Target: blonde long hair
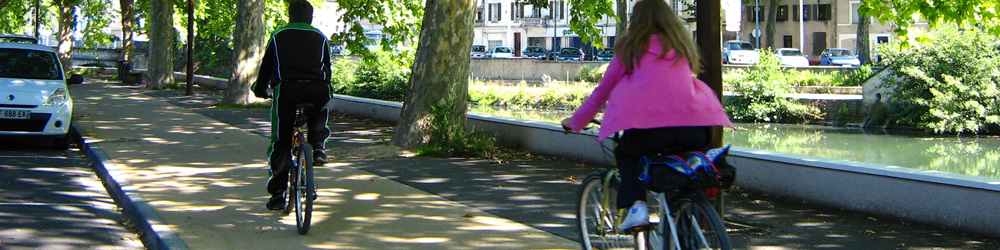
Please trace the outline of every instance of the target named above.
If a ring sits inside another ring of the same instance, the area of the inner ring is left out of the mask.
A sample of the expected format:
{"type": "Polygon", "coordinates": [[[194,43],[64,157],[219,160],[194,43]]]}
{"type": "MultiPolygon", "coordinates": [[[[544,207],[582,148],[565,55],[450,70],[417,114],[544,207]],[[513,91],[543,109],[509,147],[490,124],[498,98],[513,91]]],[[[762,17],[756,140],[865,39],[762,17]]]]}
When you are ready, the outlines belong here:
{"type": "Polygon", "coordinates": [[[654,35],[658,36],[664,49],[658,58],[663,58],[671,49],[675,49],[679,55],[689,60],[692,72],[696,74],[701,72],[701,66],[700,55],[697,48],[685,23],[664,0],[640,0],[633,7],[632,19],[626,32],[614,47],[615,54],[626,67],[626,72],[631,73],[638,65],[643,54],[647,52],[649,45],[650,37],[654,35]]]}

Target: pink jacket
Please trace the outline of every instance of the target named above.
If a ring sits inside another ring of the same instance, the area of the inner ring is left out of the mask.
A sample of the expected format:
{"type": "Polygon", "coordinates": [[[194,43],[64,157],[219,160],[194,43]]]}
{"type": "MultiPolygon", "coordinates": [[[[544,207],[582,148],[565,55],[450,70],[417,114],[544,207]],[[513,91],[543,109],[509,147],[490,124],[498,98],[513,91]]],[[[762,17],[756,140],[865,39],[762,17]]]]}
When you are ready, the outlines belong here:
{"type": "Polygon", "coordinates": [[[663,49],[658,37],[652,36],[648,50],[631,74],[626,74],[626,69],[617,56],[613,58],[600,83],[569,120],[572,130],[578,131],[585,127],[606,104],[602,125],[599,132],[599,137],[601,141],[614,133],[633,128],[644,129],[664,127],[701,126],[723,126],[734,127],[713,90],[703,82],[693,76],[688,60],[678,56],[675,50],[671,50],[662,58],[657,58],[663,49]]]}

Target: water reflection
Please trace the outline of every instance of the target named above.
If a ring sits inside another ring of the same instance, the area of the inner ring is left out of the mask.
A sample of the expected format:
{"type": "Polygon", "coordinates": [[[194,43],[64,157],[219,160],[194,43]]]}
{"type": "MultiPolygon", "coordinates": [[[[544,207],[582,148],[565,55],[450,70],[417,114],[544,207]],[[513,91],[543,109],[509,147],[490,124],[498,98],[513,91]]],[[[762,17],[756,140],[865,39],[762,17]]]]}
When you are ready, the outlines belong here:
{"type": "MultiPolygon", "coordinates": [[[[867,131],[851,128],[834,128],[822,126],[777,124],[737,124],[739,130],[726,129],[724,137],[727,143],[743,147],[796,154],[897,166],[994,178],[1000,178],[1000,141],[999,137],[895,134],[867,131]]],[[[546,121],[557,123],[562,119],[571,115],[571,111],[509,110],[499,110],[489,107],[475,107],[470,107],[471,112],[522,119],[546,121]]]]}

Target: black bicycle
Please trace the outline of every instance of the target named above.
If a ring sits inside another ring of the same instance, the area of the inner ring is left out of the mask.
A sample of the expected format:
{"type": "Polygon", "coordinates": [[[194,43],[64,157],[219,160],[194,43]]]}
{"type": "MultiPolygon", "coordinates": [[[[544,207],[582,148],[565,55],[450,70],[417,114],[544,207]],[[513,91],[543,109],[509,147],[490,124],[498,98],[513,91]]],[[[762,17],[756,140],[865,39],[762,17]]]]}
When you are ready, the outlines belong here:
{"type": "Polygon", "coordinates": [[[287,205],[283,211],[287,214],[294,209],[296,217],[296,223],[298,232],[303,235],[309,231],[313,206],[313,202],[316,196],[313,165],[314,165],[312,145],[306,140],[308,115],[314,107],[312,104],[304,103],[296,105],[296,113],[294,122],[292,156],[293,167],[289,171],[290,176],[289,180],[288,199],[287,205]]]}
{"type": "MultiPolygon", "coordinates": [[[[723,221],[716,211],[706,200],[713,188],[719,188],[724,186],[719,178],[718,171],[712,163],[710,168],[688,163],[694,159],[703,159],[710,162],[718,158],[718,154],[725,154],[728,148],[710,150],[705,153],[697,152],[685,152],[684,157],[674,155],[643,158],[645,164],[642,178],[649,186],[649,195],[657,202],[649,204],[650,226],[629,230],[618,228],[625,216],[625,209],[618,210],[614,209],[619,185],[621,178],[614,166],[593,172],[583,180],[578,196],[577,211],[578,226],[580,231],[582,249],[667,249],[671,250],[694,249],[733,249],[723,221]]],[[[606,156],[613,156],[611,147],[602,145],[606,156]]],[[[616,144],[619,138],[617,134],[611,138],[616,144]]],[[[601,124],[596,120],[591,123],[601,124]]]]}

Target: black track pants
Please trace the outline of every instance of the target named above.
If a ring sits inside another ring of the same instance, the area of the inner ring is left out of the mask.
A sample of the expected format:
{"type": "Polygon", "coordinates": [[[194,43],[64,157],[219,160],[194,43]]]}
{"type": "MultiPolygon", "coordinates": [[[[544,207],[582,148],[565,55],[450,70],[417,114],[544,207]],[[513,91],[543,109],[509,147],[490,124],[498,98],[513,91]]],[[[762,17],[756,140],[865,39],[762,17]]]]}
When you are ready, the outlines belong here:
{"type": "Polygon", "coordinates": [[[273,195],[281,194],[287,189],[288,181],[288,172],[291,165],[291,154],[293,130],[295,115],[295,106],[299,103],[311,103],[314,107],[314,113],[309,115],[307,139],[315,150],[324,150],[325,142],[331,133],[327,124],[329,112],[325,106],[331,97],[330,84],[321,82],[283,82],[277,85],[277,89],[274,94],[275,100],[272,105],[271,112],[272,129],[271,136],[271,143],[268,152],[271,174],[267,184],[267,191],[273,195]]]}
{"type": "Polygon", "coordinates": [[[617,167],[622,179],[619,187],[616,206],[620,209],[627,209],[637,200],[646,201],[646,189],[643,182],[638,179],[640,171],[638,163],[641,156],[660,152],[664,149],[671,148],[671,152],[694,151],[703,151],[709,149],[710,127],[663,127],[665,128],[641,129],[629,129],[624,132],[618,145],[614,150],[617,167]]]}

